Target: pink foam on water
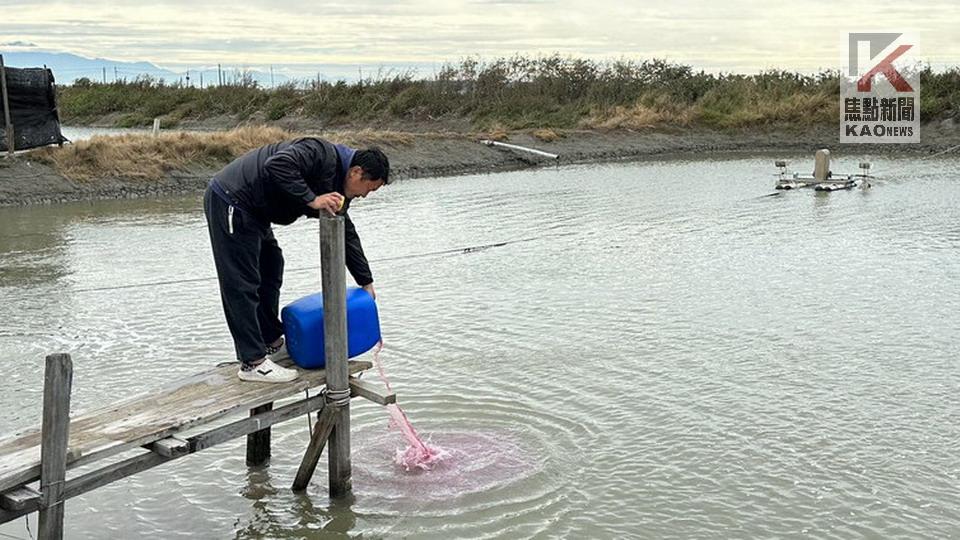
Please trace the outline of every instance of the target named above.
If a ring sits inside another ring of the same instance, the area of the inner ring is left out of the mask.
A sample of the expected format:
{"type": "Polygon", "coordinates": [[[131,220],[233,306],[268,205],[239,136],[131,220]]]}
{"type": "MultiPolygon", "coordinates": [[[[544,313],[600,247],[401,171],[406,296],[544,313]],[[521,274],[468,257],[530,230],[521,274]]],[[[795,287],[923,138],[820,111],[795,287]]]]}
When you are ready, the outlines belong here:
{"type": "MultiPolygon", "coordinates": [[[[407,471],[418,470],[429,470],[449,456],[448,452],[441,448],[427,445],[419,435],[401,408],[395,404],[391,404],[386,406],[391,419],[389,427],[399,429],[406,440],[408,446],[403,450],[398,449],[394,461],[407,471]]],[[[385,372],[380,357],[380,353],[383,347],[383,341],[381,340],[374,352],[373,358],[381,380],[389,391],[393,391],[385,372]]]]}

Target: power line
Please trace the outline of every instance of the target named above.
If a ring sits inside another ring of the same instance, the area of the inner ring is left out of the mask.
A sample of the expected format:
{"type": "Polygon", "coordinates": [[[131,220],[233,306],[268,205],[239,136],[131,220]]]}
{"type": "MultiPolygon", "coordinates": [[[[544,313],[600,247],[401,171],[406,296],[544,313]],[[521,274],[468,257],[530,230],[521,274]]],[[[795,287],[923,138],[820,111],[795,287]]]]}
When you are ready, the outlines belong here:
{"type": "MultiPolygon", "coordinates": [[[[462,247],[423,253],[405,255],[375,259],[371,259],[370,262],[386,262],[449,255],[468,254],[509,245],[534,241],[546,236],[538,236],[504,241],[500,242],[462,247]]],[[[84,293],[134,289],[204,282],[217,280],[216,276],[202,277],[160,281],[71,290],[74,293],[84,293]]],[[[292,273],[319,270],[316,266],[289,269],[285,272],[292,273]]],[[[47,293],[36,293],[22,296],[42,296],[47,293]]],[[[567,233],[553,236],[564,236],[574,233],[567,233]]]]}

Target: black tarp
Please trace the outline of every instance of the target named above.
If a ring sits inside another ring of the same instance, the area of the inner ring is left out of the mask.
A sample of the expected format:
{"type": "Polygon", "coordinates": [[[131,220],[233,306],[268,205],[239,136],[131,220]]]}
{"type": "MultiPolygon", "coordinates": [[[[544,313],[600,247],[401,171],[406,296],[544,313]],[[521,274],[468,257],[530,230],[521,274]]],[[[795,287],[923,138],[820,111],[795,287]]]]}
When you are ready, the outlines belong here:
{"type": "MultiPolygon", "coordinates": [[[[66,142],[61,132],[56,103],[54,76],[49,68],[15,68],[5,67],[7,91],[15,140],[15,150],[21,150],[66,142]]],[[[0,150],[7,151],[6,126],[2,103],[0,103],[0,150]]]]}

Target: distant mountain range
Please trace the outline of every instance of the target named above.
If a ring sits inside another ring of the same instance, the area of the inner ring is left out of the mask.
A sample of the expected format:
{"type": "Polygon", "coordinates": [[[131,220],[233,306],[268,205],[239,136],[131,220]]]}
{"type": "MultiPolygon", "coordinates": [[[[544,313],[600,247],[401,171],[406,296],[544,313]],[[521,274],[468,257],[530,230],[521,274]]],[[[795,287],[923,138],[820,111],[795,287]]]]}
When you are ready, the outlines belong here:
{"type": "Polygon", "coordinates": [[[148,62],[126,62],[100,58],[88,58],[69,53],[55,52],[5,52],[0,50],[6,66],[23,68],[32,67],[47,67],[51,69],[57,82],[61,84],[70,84],[83,77],[98,82],[112,82],[116,80],[133,80],[140,76],[146,75],[172,83],[177,82],[194,86],[212,86],[218,84],[220,77],[226,82],[237,80],[245,73],[262,86],[279,85],[289,81],[288,77],[277,73],[272,76],[268,71],[230,67],[225,67],[219,72],[216,66],[186,70],[178,72],[162,68],[148,62]]]}

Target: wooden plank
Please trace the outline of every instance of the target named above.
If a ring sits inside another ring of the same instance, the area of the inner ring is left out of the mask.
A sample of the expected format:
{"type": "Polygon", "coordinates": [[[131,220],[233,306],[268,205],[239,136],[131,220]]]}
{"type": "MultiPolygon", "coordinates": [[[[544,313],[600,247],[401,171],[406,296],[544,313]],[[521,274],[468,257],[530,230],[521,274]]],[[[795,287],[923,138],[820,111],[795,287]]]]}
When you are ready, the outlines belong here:
{"type": "MultiPolygon", "coordinates": [[[[57,93],[54,86],[54,89],[51,96],[52,100],[53,110],[55,120],[58,126],[58,147],[63,148],[64,139],[60,127],[60,121],[59,108],[57,98],[57,93]]],[[[46,69],[46,84],[50,85],[54,85],[53,75],[51,69],[46,69]]]]}
{"type": "Polygon", "coordinates": [[[361,380],[355,377],[349,377],[349,383],[352,396],[362,397],[380,405],[396,404],[396,395],[393,391],[389,391],[377,384],[361,380]]]}
{"type": "Polygon", "coordinates": [[[72,362],[69,354],[54,354],[46,357],[42,429],[40,492],[40,510],[38,530],[39,537],[45,540],[62,538],[63,534],[64,501],[63,492],[66,473],[67,447],[69,436],[70,420],[69,415],[73,373],[72,362]]]}
{"type": "Polygon", "coordinates": [[[0,505],[3,509],[12,511],[23,510],[31,507],[31,504],[38,504],[40,496],[39,492],[27,486],[22,486],[0,495],[0,505]]]}
{"type": "Polygon", "coordinates": [[[167,438],[159,440],[145,446],[146,449],[165,457],[177,457],[190,453],[189,445],[188,441],[175,437],[167,437],[167,438]]]}
{"type": "Polygon", "coordinates": [[[297,472],[291,489],[297,492],[304,491],[309,484],[320,458],[325,445],[336,423],[338,416],[335,406],[326,406],[321,413],[315,426],[309,443],[297,472]]]}
{"type": "Polygon", "coordinates": [[[286,405],[278,409],[262,413],[255,417],[248,417],[214,429],[199,435],[187,437],[192,453],[232,439],[243,436],[284,421],[311,413],[324,407],[324,398],[321,394],[286,405]]]}
{"type": "MultiPolygon", "coordinates": [[[[262,430],[252,433],[247,436],[246,452],[246,464],[249,466],[259,466],[268,462],[271,456],[271,431],[269,427],[262,430]]],[[[250,410],[250,416],[254,417],[262,413],[270,411],[274,407],[272,402],[250,410]]]]}
{"type": "MultiPolygon", "coordinates": [[[[349,374],[347,368],[347,349],[346,294],[344,218],[340,216],[320,216],[320,245],[324,318],[324,340],[328,396],[342,392],[349,396],[349,374]]],[[[335,411],[336,418],[330,438],[330,449],[328,453],[329,489],[330,498],[338,498],[348,495],[351,490],[350,405],[348,397],[344,406],[337,407],[335,411]]]]}
{"type": "MultiPolygon", "coordinates": [[[[325,370],[301,370],[300,378],[287,384],[242,382],[236,377],[237,364],[226,364],[157,389],[71,419],[68,467],[81,465],[157,441],[194,426],[201,425],[230,414],[293,396],[326,383],[325,370]]],[[[0,440],[0,492],[37,480],[40,473],[40,431],[35,428],[0,440]]],[[[369,361],[351,361],[348,369],[353,373],[372,368],[369,361]]],[[[291,367],[292,362],[288,360],[279,362],[291,367]]]]}
{"type": "Polygon", "coordinates": [[[37,501],[35,505],[17,510],[8,510],[0,508],[0,523],[6,523],[31,513],[37,511],[39,497],[34,501],[37,501]]]}
{"type": "Polygon", "coordinates": [[[183,456],[168,457],[152,452],[147,452],[123,460],[92,472],[87,473],[69,481],[66,486],[65,497],[71,498],[130,476],[176,459],[183,456]]]}
{"type": "MultiPolygon", "coordinates": [[[[64,485],[63,496],[64,500],[80,495],[89,491],[151,468],[182,456],[181,455],[169,457],[153,452],[146,452],[90,472],[68,481],[64,485]]],[[[0,513],[0,524],[39,510],[42,496],[37,497],[23,498],[20,502],[20,508],[6,513],[0,513]]]]}
{"type": "Polygon", "coordinates": [[[0,54],[0,98],[2,98],[2,104],[4,111],[6,142],[9,157],[13,157],[15,150],[14,128],[12,124],[7,86],[6,73],[6,69],[3,60],[3,56],[0,54]]]}
{"type": "Polygon", "coordinates": [[[188,454],[194,453],[227,441],[242,437],[278,423],[309,414],[324,407],[324,396],[318,395],[261,414],[256,417],[247,417],[196,435],[184,437],[189,452],[168,457],[154,454],[162,459],[154,459],[148,454],[142,454],[103,469],[91,472],[67,482],[66,493],[67,497],[73,497],[114,481],[188,454]]]}
{"type": "MultiPolygon", "coordinates": [[[[63,493],[64,499],[72,498],[112,482],[227,441],[241,437],[270,426],[302,416],[324,408],[326,398],[322,395],[317,395],[308,399],[301,400],[253,417],[244,418],[229,424],[181,439],[172,438],[164,439],[165,445],[180,447],[173,442],[179,440],[185,444],[186,452],[165,452],[168,456],[158,452],[151,446],[151,451],[140,454],[85,474],[66,482],[63,493]]],[[[39,509],[40,497],[34,490],[32,496],[25,490],[30,488],[20,488],[14,491],[18,494],[7,504],[16,505],[16,509],[0,505],[5,510],[0,510],[0,523],[6,522],[39,509]]],[[[4,500],[0,495],[0,503],[4,500]]]]}

